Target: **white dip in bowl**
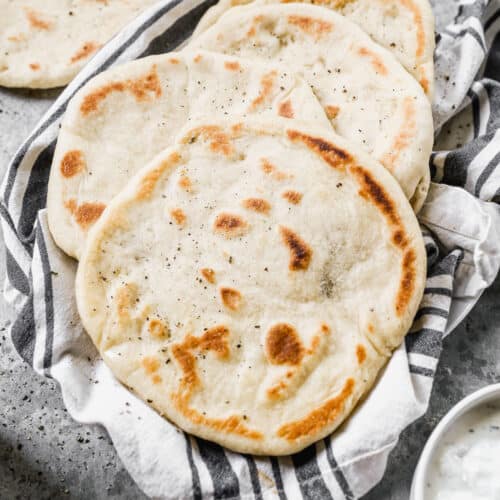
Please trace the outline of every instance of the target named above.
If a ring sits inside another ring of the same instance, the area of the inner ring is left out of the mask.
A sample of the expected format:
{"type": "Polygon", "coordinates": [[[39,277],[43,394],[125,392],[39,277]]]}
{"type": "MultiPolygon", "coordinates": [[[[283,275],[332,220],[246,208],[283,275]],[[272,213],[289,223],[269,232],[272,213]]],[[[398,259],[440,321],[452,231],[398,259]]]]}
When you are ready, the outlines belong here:
{"type": "Polygon", "coordinates": [[[426,500],[500,500],[500,402],[495,403],[485,403],[469,411],[458,419],[444,435],[433,456],[427,478],[426,493],[426,500]]]}
{"type": "Polygon", "coordinates": [[[414,478],[412,488],[412,500],[500,500],[500,383],[480,390],[461,401],[447,414],[433,432],[422,453],[414,478]]]}

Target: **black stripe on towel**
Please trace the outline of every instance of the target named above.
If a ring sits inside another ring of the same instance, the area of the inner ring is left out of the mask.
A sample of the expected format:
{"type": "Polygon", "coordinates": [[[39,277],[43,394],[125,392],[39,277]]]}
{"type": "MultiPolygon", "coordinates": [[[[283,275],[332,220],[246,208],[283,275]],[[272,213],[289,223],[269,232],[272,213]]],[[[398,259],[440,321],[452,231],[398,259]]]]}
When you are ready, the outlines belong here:
{"type": "Polygon", "coordinates": [[[222,447],[214,443],[197,438],[197,443],[200,454],[207,467],[213,482],[214,490],[214,499],[221,499],[239,497],[240,493],[239,482],[237,477],[228,460],[222,447]]]}
{"type": "Polygon", "coordinates": [[[164,32],[152,40],[149,45],[142,53],[140,57],[150,55],[163,54],[174,50],[189,37],[190,37],[201,17],[207,9],[217,3],[217,0],[206,0],[175,21],[175,23],[164,32]]]}
{"type": "Polygon", "coordinates": [[[13,234],[23,247],[26,251],[29,256],[32,256],[32,247],[26,243],[20,240],[18,236],[17,230],[12,220],[11,214],[10,214],[5,206],[0,202],[0,215],[9,227],[13,234]]]}
{"type": "Polygon", "coordinates": [[[436,330],[427,328],[423,328],[418,331],[408,334],[405,339],[406,347],[408,352],[422,354],[434,358],[439,358],[442,346],[442,340],[443,332],[436,330]]]}
{"type": "Polygon", "coordinates": [[[59,108],[55,109],[51,115],[47,117],[47,119],[40,124],[36,130],[24,143],[11,162],[8,171],[6,185],[3,194],[3,200],[5,205],[8,206],[13,187],[16,179],[17,171],[27,152],[32,146],[36,139],[54,122],[64,113],[67,102],[74,94],[74,92],[59,108]]]}
{"type": "Polygon", "coordinates": [[[258,471],[254,460],[252,456],[248,455],[243,455],[246,459],[249,470],[252,487],[255,500],[262,500],[263,498],[261,490],[260,482],[258,476],[258,471]]]}
{"type": "Polygon", "coordinates": [[[450,31],[447,29],[444,30],[444,33],[450,36],[451,38],[456,39],[468,34],[472,36],[476,41],[484,53],[488,52],[487,51],[484,41],[480,33],[479,33],[473,28],[469,26],[457,32],[450,31]]]}
{"type": "Polygon", "coordinates": [[[467,144],[461,148],[452,151],[447,154],[444,164],[442,183],[460,187],[464,187],[467,181],[469,166],[470,164],[484,149],[491,142],[491,137],[487,136],[482,136],[467,144]]]}
{"type": "Polygon", "coordinates": [[[438,316],[442,318],[447,319],[449,314],[448,311],[440,308],[434,307],[421,307],[415,316],[414,321],[415,321],[426,315],[438,316]]]}
{"type": "Polygon", "coordinates": [[[276,486],[280,500],[288,500],[285,493],[278,461],[276,457],[270,457],[270,460],[274,478],[276,486]]]}
{"type": "Polygon", "coordinates": [[[193,454],[191,441],[192,437],[184,432],[184,436],[186,441],[186,451],[187,457],[191,472],[192,477],[193,489],[193,500],[202,500],[201,486],[198,471],[195,463],[193,458],[193,454]]]}
{"type": "Polygon", "coordinates": [[[484,30],[487,31],[494,23],[500,16],[500,9],[499,9],[485,22],[484,26],[484,30]]]}
{"type": "Polygon", "coordinates": [[[22,308],[11,327],[11,339],[15,349],[26,362],[31,366],[33,366],[35,339],[34,330],[35,332],[35,326],[33,302],[33,296],[31,293],[27,298],[22,308]]]}
{"type": "Polygon", "coordinates": [[[500,187],[495,193],[491,200],[492,202],[500,204],[500,187]]]}
{"type": "Polygon", "coordinates": [[[474,138],[479,138],[480,122],[481,118],[480,107],[480,103],[478,95],[471,88],[467,94],[471,101],[472,112],[473,118],[474,134],[474,138]]]}
{"type": "Polygon", "coordinates": [[[324,481],[316,459],[316,446],[313,444],[299,453],[292,456],[292,460],[295,467],[295,473],[299,483],[300,489],[305,499],[310,499],[333,500],[330,492],[324,481]]]}
{"type": "Polygon", "coordinates": [[[454,274],[458,258],[458,256],[451,254],[439,262],[429,270],[428,269],[427,279],[436,277],[441,276],[448,276],[451,282],[452,278],[454,274]]]}
{"type": "Polygon", "coordinates": [[[29,241],[33,236],[33,229],[39,210],[43,209],[46,205],[47,189],[50,172],[56,142],[54,139],[38,156],[32,166],[28,182],[23,198],[20,220],[18,226],[18,233],[24,241],[29,241]]]}
{"type": "Polygon", "coordinates": [[[45,345],[45,350],[43,360],[43,369],[50,369],[52,362],[52,352],[54,337],[54,308],[53,299],[52,276],[50,266],[50,262],[44,238],[43,232],[39,223],[37,229],[36,242],[39,250],[44,277],[44,292],[46,332],[45,345]]]}
{"type": "Polygon", "coordinates": [[[475,196],[479,198],[482,189],[494,171],[496,170],[500,163],[500,152],[494,156],[494,157],[483,170],[477,180],[475,185],[474,192],[475,196]]]}
{"type": "MultiPolygon", "coordinates": [[[[438,167],[436,166],[435,161],[436,158],[438,153],[436,152],[432,152],[429,160],[429,164],[431,180],[435,180],[436,179],[437,171],[438,167]]],[[[440,181],[435,181],[438,182],[440,181]]]]}
{"type": "Polygon", "coordinates": [[[355,497],[345,477],[334,456],[332,451],[331,444],[331,438],[329,437],[324,440],[328,462],[340,488],[344,495],[346,500],[355,500],[355,497]]]}
{"type": "Polygon", "coordinates": [[[8,248],[5,249],[6,265],[6,269],[8,278],[10,282],[18,291],[27,296],[30,294],[30,283],[28,278],[18,264],[18,263],[12,255],[8,248]]]}
{"type": "Polygon", "coordinates": [[[500,82],[500,36],[498,33],[493,40],[491,49],[487,59],[483,76],[500,82]]]}
{"type": "Polygon", "coordinates": [[[428,268],[432,267],[435,264],[439,257],[439,249],[437,245],[433,242],[431,243],[427,243],[425,246],[427,256],[428,268]]]}
{"type": "Polygon", "coordinates": [[[411,373],[431,378],[435,377],[434,376],[434,370],[410,364],[409,367],[410,373],[411,373]]]}

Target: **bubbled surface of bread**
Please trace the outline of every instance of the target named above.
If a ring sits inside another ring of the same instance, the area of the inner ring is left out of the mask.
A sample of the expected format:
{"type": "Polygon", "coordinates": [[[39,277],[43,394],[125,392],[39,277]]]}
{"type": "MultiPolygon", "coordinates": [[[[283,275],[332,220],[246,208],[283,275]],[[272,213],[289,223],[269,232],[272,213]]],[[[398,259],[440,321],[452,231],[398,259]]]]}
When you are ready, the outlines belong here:
{"type": "Polygon", "coordinates": [[[307,126],[292,120],[274,119],[272,123],[248,120],[227,122],[205,121],[183,131],[176,142],[142,170],[108,206],[89,234],[88,244],[79,264],[76,289],[77,303],[84,326],[110,368],[123,383],[182,429],[241,452],[276,455],[294,453],[335,430],[374,384],[377,375],[409,329],[423,292],[426,266],[425,248],[415,215],[397,183],[383,167],[333,133],[307,126]]]}
{"type": "MultiPolygon", "coordinates": [[[[306,0],[300,3],[308,3],[333,10],[341,14],[361,27],[376,42],[390,51],[421,85],[431,101],[434,90],[434,65],[433,56],[435,44],[434,17],[429,0],[306,0]]],[[[220,0],[217,4],[209,9],[200,21],[193,36],[197,36],[214,24],[225,12],[233,7],[245,5],[263,5],[271,3],[288,3],[288,0],[220,0]]]]}
{"type": "Polygon", "coordinates": [[[360,146],[388,169],[398,181],[417,212],[423,204],[429,188],[430,176],[428,163],[433,143],[433,121],[430,103],[421,87],[389,51],[378,45],[357,25],[333,10],[302,3],[285,4],[259,4],[231,9],[212,26],[193,40],[189,47],[200,47],[246,58],[273,62],[299,74],[308,82],[325,110],[335,131],[340,135],[360,146]]]}
{"type": "MultiPolygon", "coordinates": [[[[237,58],[203,51],[194,51],[153,56],[124,64],[101,73],[84,86],[71,101],[65,113],[58,139],[50,175],[47,200],[49,227],[58,245],[70,256],[78,258],[90,229],[110,201],[126,184],[134,174],[158,153],[171,144],[179,130],[186,124],[200,116],[223,117],[230,115],[250,116],[266,114],[313,121],[329,128],[330,124],[309,86],[299,77],[282,68],[256,61],[244,61],[237,58]]],[[[183,189],[190,190],[189,181],[185,179],[183,189]]],[[[221,150],[229,146],[220,144],[221,150]]]]}

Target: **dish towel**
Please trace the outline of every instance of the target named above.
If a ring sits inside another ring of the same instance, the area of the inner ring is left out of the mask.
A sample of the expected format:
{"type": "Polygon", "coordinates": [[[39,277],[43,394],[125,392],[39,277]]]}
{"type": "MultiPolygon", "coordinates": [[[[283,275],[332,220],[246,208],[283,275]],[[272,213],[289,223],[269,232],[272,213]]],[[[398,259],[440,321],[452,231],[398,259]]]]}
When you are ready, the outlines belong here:
{"type": "Polygon", "coordinates": [[[13,158],[1,188],[0,216],[6,244],[7,276],[4,293],[18,314],[10,330],[12,341],[19,354],[40,373],[58,380],[69,412],[79,422],[100,423],[107,429],[126,468],[148,496],[164,499],[194,498],[291,499],[355,499],[365,494],[382,478],[388,456],[403,429],[426,412],[443,338],[462,320],[496,276],[500,265],[500,5],[500,0],[436,0],[434,7],[437,19],[436,94],[433,109],[437,133],[430,165],[433,181],[429,197],[419,217],[425,238],[429,264],[426,291],[411,332],[385,368],[372,392],[337,433],[292,456],[279,458],[248,456],[231,452],[209,442],[185,434],[156,413],[117,382],[101,360],[79,321],[74,298],[75,263],[56,247],[48,231],[45,207],[48,177],[60,121],[69,100],[86,81],[107,68],[146,55],[174,50],[186,41],[200,17],[214,0],[172,0],[159,2],[113,38],[63,92],[13,158]]]}

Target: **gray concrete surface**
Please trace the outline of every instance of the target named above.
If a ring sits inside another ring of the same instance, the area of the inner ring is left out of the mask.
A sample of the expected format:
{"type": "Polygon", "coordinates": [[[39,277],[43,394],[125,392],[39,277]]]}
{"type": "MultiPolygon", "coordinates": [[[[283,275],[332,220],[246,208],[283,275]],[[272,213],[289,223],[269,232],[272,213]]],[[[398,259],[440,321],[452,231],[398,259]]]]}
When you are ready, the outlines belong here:
{"type": "MultiPolygon", "coordinates": [[[[65,410],[57,385],[52,381],[38,376],[17,357],[5,332],[12,314],[0,298],[0,499],[52,499],[103,499],[108,498],[132,500],[145,498],[124,469],[105,431],[97,426],[84,426],[74,422],[65,410]]],[[[445,342],[445,348],[436,379],[430,408],[427,415],[408,428],[390,458],[385,478],[364,500],[408,500],[412,476],[418,457],[429,434],[446,411],[465,395],[487,384],[500,381],[500,307],[498,303],[500,279],[485,295],[468,318],[445,342]]],[[[4,172],[9,159],[51,102],[58,92],[7,91],[2,89],[0,93],[0,175],[4,172]]],[[[3,250],[0,260],[0,280],[4,279],[3,250]]]]}

